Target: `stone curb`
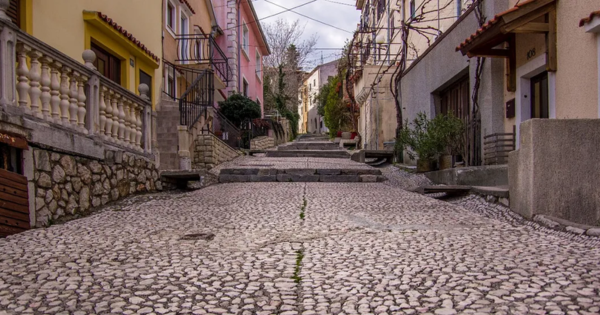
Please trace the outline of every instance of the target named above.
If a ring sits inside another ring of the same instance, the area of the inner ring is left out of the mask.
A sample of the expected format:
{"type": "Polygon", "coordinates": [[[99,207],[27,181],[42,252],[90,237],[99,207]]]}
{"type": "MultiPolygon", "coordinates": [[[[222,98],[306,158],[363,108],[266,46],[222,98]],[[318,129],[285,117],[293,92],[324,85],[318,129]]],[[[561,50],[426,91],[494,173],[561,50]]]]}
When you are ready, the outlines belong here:
{"type": "Polygon", "coordinates": [[[345,182],[358,182],[369,183],[382,182],[386,180],[385,176],[379,175],[360,175],[356,174],[352,175],[325,175],[303,174],[288,174],[266,175],[254,175],[226,174],[221,174],[219,177],[219,183],[235,183],[258,182],[325,182],[332,183],[336,182],[340,183],[345,182]]]}
{"type": "Polygon", "coordinates": [[[557,219],[543,215],[535,215],[532,220],[551,229],[557,230],[564,231],[579,235],[595,236],[596,237],[600,236],[600,227],[591,227],[583,225],[580,225],[563,220],[557,219]]]}

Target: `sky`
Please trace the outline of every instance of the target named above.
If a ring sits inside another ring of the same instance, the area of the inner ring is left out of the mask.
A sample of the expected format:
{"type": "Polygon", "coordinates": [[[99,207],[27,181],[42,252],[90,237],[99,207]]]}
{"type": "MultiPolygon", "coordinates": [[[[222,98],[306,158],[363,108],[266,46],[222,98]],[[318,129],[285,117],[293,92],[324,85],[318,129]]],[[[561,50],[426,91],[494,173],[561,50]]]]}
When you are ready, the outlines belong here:
{"type": "MultiPolygon", "coordinates": [[[[347,40],[351,38],[353,31],[355,30],[360,18],[360,11],[356,9],[355,4],[356,0],[252,0],[259,19],[284,11],[286,9],[276,6],[279,5],[286,8],[292,8],[310,2],[311,3],[293,10],[293,11],[334,26],[340,29],[334,28],[309,19],[292,12],[286,12],[260,21],[262,25],[267,24],[281,18],[291,21],[300,20],[300,24],[305,27],[303,36],[308,37],[312,34],[317,34],[318,38],[316,48],[342,48],[347,40]]],[[[341,55],[341,50],[316,50],[308,59],[307,69],[314,67],[321,63],[321,53],[325,62],[334,60],[341,55]]]]}

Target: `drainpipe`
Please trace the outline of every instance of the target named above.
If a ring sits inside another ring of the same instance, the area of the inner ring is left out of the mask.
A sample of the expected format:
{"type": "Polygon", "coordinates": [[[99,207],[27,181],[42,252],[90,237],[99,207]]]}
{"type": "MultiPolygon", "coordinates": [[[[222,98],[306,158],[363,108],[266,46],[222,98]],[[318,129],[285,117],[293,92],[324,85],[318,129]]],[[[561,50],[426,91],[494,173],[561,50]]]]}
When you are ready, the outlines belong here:
{"type": "Polygon", "coordinates": [[[391,47],[391,22],[392,18],[391,15],[391,11],[390,0],[388,0],[387,5],[388,16],[387,29],[387,39],[388,44],[387,51],[387,60],[389,66],[391,63],[391,53],[390,55],[391,47]]]}
{"type": "Polygon", "coordinates": [[[241,34],[240,30],[242,26],[241,25],[241,16],[240,5],[242,0],[237,0],[237,26],[238,48],[238,70],[238,86],[237,91],[238,89],[238,93],[241,93],[242,82],[241,65],[241,34]]]}

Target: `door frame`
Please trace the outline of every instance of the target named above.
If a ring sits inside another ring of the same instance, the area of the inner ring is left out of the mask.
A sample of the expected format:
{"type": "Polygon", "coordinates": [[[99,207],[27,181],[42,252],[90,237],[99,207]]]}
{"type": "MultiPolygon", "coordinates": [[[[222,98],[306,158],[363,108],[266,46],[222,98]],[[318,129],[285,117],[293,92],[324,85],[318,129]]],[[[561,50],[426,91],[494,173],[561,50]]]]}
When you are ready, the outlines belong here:
{"type": "MultiPolygon", "coordinates": [[[[518,80],[517,89],[515,94],[516,124],[516,149],[520,148],[520,124],[525,121],[531,119],[531,99],[530,95],[531,87],[531,78],[546,71],[546,55],[540,55],[527,63],[517,68],[517,72],[516,72],[518,80]]],[[[548,99],[549,119],[556,118],[556,100],[555,96],[556,84],[556,72],[548,72],[548,99]]]]}

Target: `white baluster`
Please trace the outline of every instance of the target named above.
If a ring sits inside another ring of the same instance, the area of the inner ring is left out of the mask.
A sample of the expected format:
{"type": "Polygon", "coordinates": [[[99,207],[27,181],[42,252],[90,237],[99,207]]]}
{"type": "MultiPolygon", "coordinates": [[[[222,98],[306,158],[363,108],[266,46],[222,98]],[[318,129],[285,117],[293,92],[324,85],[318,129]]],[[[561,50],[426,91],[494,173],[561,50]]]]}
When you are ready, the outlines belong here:
{"type": "Polygon", "coordinates": [[[130,139],[131,147],[134,148],[136,147],[137,121],[136,113],[137,111],[137,104],[133,101],[130,108],[130,124],[131,128],[130,139]]]}
{"type": "Polygon", "coordinates": [[[119,122],[119,112],[118,105],[117,105],[121,96],[115,92],[113,97],[112,100],[112,119],[113,123],[112,128],[112,137],[114,141],[118,141],[119,122]]]}
{"type": "Polygon", "coordinates": [[[57,123],[60,123],[60,96],[59,98],[60,91],[59,70],[62,66],[62,64],[58,62],[53,62],[51,70],[51,82],[50,86],[51,90],[50,92],[51,96],[51,113],[52,117],[51,120],[57,123]]]}
{"type": "Polygon", "coordinates": [[[40,88],[41,71],[40,70],[40,63],[38,60],[42,55],[42,53],[36,50],[32,50],[28,55],[30,58],[30,65],[31,65],[28,77],[29,77],[29,83],[30,87],[29,92],[31,104],[31,114],[41,118],[42,114],[39,106],[40,96],[42,92],[40,88]]]}
{"type": "Polygon", "coordinates": [[[18,76],[17,93],[18,91],[18,102],[19,106],[27,112],[31,112],[28,105],[28,93],[30,88],[29,81],[27,77],[29,73],[27,62],[27,54],[31,49],[30,47],[20,43],[17,46],[17,51],[18,67],[16,72],[18,76]]]}
{"type": "Polygon", "coordinates": [[[123,141],[125,146],[129,146],[130,134],[131,134],[130,115],[130,102],[128,99],[124,99],[123,102],[123,106],[124,118],[123,122],[124,126],[123,131],[123,137],[122,141],[123,141]]]}
{"type": "Polygon", "coordinates": [[[137,124],[136,133],[136,144],[139,149],[143,149],[141,148],[142,130],[142,121],[141,116],[143,112],[143,107],[139,107],[137,111],[136,120],[136,126],[137,124]]]}
{"type": "Polygon", "coordinates": [[[126,126],[125,123],[124,100],[125,101],[123,97],[122,96],[119,100],[118,105],[118,117],[119,121],[118,128],[118,140],[121,142],[125,141],[124,140],[124,135],[126,126]]]}
{"type": "Polygon", "coordinates": [[[77,122],[79,130],[85,134],[89,133],[85,127],[86,105],[86,100],[87,98],[85,94],[84,87],[85,84],[89,78],[84,75],[80,75],[78,82],[78,103],[77,118],[77,122]]]}
{"type": "Polygon", "coordinates": [[[103,137],[105,133],[105,131],[107,118],[106,115],[107,115],[106,111],[107,107],[105,101],[105,94],[107,91],[106,87],[102,86],[100,89],[99,94],[100,92],[100,97],[99,102],[100,100],[99,109],[99,132],[103,137]]]}
{"type": "Polygon", "coordinates": [[[79,77],[79,73],[75,70],[70,77],[70,91],[69,96],[70,94],[69,117],[69,121],[72,127],[77,127],[77,122],[78,100],[78,94],[77,81],[79,77]]]}
{"type": "Polygon", "coordinates": [[[40,97],[42,105],[41,112],[42,110],[42,117],[47,120],[51,120],[50,111],[50,101],[51,97],[50,90],[51,90],[50,86],[51,82],[50,75],[50,69],[49,64],[54,60],[44,55],[41,59],[41,78],[40,82],[42,87],[41,88],[41,97],[40,97]]]}
{"type": "MultiPolygon", "coordinates": [[[[108,140],[112,137],[112,129],[113,121],[112,116],[113,118],[112,112],[113,114],[112,105],[111,103],[114,93],[112,90],[108,90],[106,94],[106,120],[105,135],[105,139],[108,140]]],[[[105,87],[102,88],[106,89],[105,87]]]]}
{"type": "Polygon", "coordinates": [[[70,94],[69,85],[69,75],[72,70],[66,66],[62,68],[60,88],[61,96],[60,106],[61,124],[68,127],[69,121],[68,122],[69,117],[68,112],[70,103],[69,102],[69,92],[70,94]]]}

